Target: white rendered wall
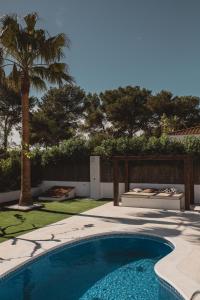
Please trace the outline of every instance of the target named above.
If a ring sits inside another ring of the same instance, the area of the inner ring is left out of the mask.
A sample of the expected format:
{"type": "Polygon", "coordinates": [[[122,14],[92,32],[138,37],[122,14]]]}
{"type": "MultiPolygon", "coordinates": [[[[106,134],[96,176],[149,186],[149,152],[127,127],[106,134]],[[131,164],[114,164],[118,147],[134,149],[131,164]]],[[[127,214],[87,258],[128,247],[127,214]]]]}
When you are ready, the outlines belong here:
{"type": "Polygon", "coordinates": [[[98,199],[101,197],[100,184],[100,157],[98,156],[91,156],[90,159],[90,197],[94,199],[98,199]]]}
{"type": "MultiPolygon", "coordinates": [[[[32,195],[35,196],[39,195],[42,192],[53,186],[57,185],[60,186],[71,186],[75,187],[76,191],[76,196],[84,197],[88,197],[92,198],[92,195],[90,193],[90,182],[83,182],[61,181],[43,181],[41,185],[39,187],[33,188],[32,189],[32,195]]],[[[129,188],[139,187],[143,188],[148,187],[157,188],[170,187],[174,187],[181,191],[184,191],[184,185],[182,184],[163,184],[141,183],[131,183],[129,188]]],[[[101,182],[100,185],[100,193],[99,198],[113,198],[113,183],[105,183],[101,182]]],[[[18,191],[13,191],[4,193],[0,193],[0,203],[8,202],[11,201],[19,199],[20,193],[19,189],[18,191]]],[[[194,186],[195,194],[195,202],[196,204],[200,203],[200,185],[196,185],[194,186]]],[[[123,192],[124,194],[125,188],[124,183],[119,183],[119,192],[120,196],[123,192]]]]}
{"type": "MultiPolygon", "coordinates": [[[[113,198],[113,183],[102,183],[102,181],[100,185],[101,187],[101,198],[113,198]]],[[[119,183],[119,195],[120,195],[125,192],[125,184],[123,183],[119,183]]]]}
{"type": "MultiPolygon", "coordinates": [[[[130,183],[130,188],[138,187],[145,188],[147,187],[158,188],[174,187],[176,188],[180,191],[184,192],[184,185],[182,184],[161,184],[143,183],[130,183]]],[[[113,183],[105,183],[101,182],[101,198],[113,198],[113,183]]],[[[200,185],[196,185],[194,186],[195,198],[195,202],[196,204],[200,203],[200,185]]],[[[119,183],[119,194],[120,194],[124,193],[125,187],[124,188],[124,183],[119,183]]]]}
{"type": "MultiPolygon", "coordinates": [[[[37,196],[41,193],[45,191],[51,187],[56,185],[59,186],[71,186],[75,187],[75,190],[76,196],[85,197],[90,197],[90,182],[81,182],[63,181],[43,181],[41,185],[37,187],[31,189],[32,194],[33,196],[37,196]]],[[[13,191],[2,193],[0,193],[0,203],[3,203],[11,201],[18,200],[20,196],[20,190],[16,190],[18,191],[13,191]]]]}
{"type": "MultiPolygon", "coordinates": [[[[0,193],[0,203],[8,202],[11,201],[18,200],[20,196],[20,190],[16,190],[18,191],[9,191],[11,192],[0,193]]],[[[40,185],[40,186],[32,188],[31,191],[32,195],[35,196],[39,195],[41,193],[42,189],[42,185],[40,185]]]]}

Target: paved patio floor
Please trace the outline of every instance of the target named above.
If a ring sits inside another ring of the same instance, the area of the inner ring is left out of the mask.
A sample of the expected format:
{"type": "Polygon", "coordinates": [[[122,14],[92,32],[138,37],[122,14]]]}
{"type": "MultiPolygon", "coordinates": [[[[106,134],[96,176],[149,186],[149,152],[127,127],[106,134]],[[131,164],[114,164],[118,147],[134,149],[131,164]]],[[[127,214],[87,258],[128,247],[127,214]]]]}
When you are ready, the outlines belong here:
{"type": "Polygon", "coordinates": [[[172,242],[175,246],[175,250],[156,264],[156,272],[164,279],[174,286],[186,299],[190,299],[193,293],[200,288],[200,212],[184,212],[134,208],[128,207],[113,207],[112,202],[58,222],[7,241],[0,244],[0,276],[4,276],[6,273],[43,252],[68,242],[78,239],[98,234],[118,232],[125,232],[147,234],[163,237],[172,242]]]}

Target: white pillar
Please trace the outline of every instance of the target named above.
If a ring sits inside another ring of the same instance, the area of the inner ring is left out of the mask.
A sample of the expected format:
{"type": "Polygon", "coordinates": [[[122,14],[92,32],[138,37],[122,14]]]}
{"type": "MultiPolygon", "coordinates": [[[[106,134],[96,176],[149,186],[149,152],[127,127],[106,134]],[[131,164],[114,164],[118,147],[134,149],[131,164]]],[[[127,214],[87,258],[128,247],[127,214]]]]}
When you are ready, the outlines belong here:
{"type": "Polygon", "coordinates": [[[100,182],[100,157],[98,156],[91,156],[90,159],[90,197],[94,199],[98,199],[101,197],[100,182]]]}

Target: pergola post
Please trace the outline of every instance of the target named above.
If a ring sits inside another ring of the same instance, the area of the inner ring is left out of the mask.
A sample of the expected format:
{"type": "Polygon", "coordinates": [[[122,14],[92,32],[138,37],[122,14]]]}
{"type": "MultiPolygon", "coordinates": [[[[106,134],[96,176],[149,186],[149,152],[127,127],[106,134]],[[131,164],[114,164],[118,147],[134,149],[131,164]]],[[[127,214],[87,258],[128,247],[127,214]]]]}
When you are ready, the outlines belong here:
{"type": "Polygon", "coordinates": [[[194,157],[190,156],[190,204],[193,205],[194,203],[194,195],[195,197],[194,192],[194,163],[193,158],[194,157]]]}
{"type": "Polygon", "coordinates": [[[113,175],[113,188],[114,202],[114,206],[119,206],[119,167],[118,160],[114,160],[113,175]]]}
{"type": "Polygon", "coordinates": [[[127,159],[125,162],[125,192],[128,192],[129,190],[129,162],[127,159]]]}
{"type": "Polygon", "coordinates": [[[193,160],[192,156],[188,156],[188,157],[184,159],[184,176],[185,194],[185,208],[186,210],[190,210],[190,205],[193,204],[194,204],[194,187],[193,170],[193,160]]]}

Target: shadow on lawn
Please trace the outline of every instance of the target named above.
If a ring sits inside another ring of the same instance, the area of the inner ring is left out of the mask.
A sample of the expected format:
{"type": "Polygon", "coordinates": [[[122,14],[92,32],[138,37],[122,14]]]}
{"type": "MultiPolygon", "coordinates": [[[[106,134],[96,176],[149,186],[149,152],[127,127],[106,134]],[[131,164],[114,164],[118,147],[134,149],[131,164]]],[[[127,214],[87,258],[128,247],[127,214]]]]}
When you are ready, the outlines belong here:
{"type": "Polygon", "coordinates": [[[32,228],[28,229],[22,229],[17,231],[11,232],[13,233],[8,233],[7,230],[13,227],[15,227],[23,224],[26,220],[27,219],[23,216],[19,214],[15,214],[14,216],[18,222],[17,222],[13,224],[5,226],[0,226],[0,239],[1,237],[3,238],[10,239],[14,233],[15,234],[16,234],[28,231],[29,230],[36,229],[40,228],[34,225],[36,224],[31,224],[32,226],[32,228]]]}
{"type": "MultiPolygon", "coordinates": [[[[51,234],[51,238],[47,239],[38,239],[38,240],[22,238],[20,237],[15,237],[14,234],[22,233],[31,230],[41,228],[39,227],[38,227],[31,223],[32,227],[28,229],[23,229],[10,233],[6,232],[12,227],[15,227],[23,224],[26,220],[27,219],[23,216],[19,214],[15,214],[14,216],[18,222],[15,223],[7,226],[0,226],[0,237],[11,240],[11,245],[16,245],[18,241],[26,241],[32,243],[34,246],[31,253],[30,252],[30,257],[33,257],[36,252],[37,251],[42,248],[41,243],[41,242],[48,241],[60,242],[60,240],[59,239],[55,239],[55,235],[51,234]]],[[[0,263],[6,260],[7,261],[11,260],[13,258],[9,259],[5,259],[1,257],[0,258],[0,263]]]]}
{"type": "MultiPolygon", "coordinates": [[[[23,258],[27,257],[29,258],[34,256],[37,251],[41,249],[46,250],[42,248],[42,243],[45,242],[53,242],[57,243],[61,242],[61,240],[57,238],[56,239],[54,233],[53,235],[52,233],[50,238],[42,239],[34,239],[26,238],[22,236],[17,237],[13,235],[15,234],[25,232],[33,229],[37,229],[40,228],[31,223],[32,227],[32,228],[21,230],[20,230],[10,233],[6,232],[12,227],[13,227],[21,225],[26,221],[25,217],[19,214],[15,214],[14,216],[16,219],[16,223],[6,226],[0,226],[0,237],[7,239],[11,241],[11,245],[14,246],[20,241],[24,241],[33,244],[33,249],[32,246],[30,250],[31,250],[30,254],[18,257],[14,257],[6,258],[0,257],[0,263],[2,263],[6,261],[11,261],[15,259],[23,258]]],[[[86,224],[79,228],[73,228],[72,232],[73,231],[82,230],[95,226],[92,224],[86,224]]],[[[62,232],[62,234],[66,234],[71,232],[69,231],[65,232],[62,232]]],[[[54,225],[50,224],[46,226],[52,226],[54,225]]]]}

